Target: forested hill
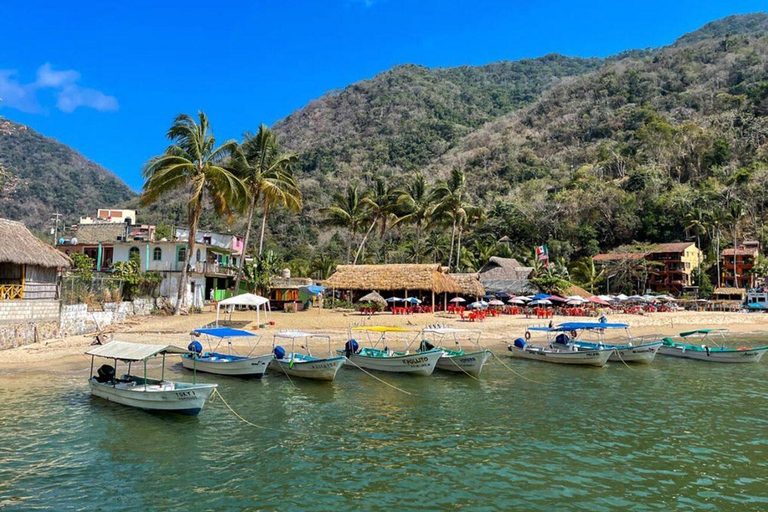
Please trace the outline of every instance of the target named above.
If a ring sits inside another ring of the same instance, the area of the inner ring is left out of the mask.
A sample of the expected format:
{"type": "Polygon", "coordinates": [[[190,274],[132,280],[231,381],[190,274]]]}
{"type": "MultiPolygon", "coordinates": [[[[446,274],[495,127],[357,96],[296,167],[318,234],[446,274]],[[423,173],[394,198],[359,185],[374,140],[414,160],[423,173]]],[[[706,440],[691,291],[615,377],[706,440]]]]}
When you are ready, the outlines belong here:
{"type": "Polygon", "coordinates": [[[501,62],[480,66],[432,69],[413,65],[399,66],[338,91],[331,92],[275,124],[274,128],[285,147],[300,154],[300,168],[305,174],[320,177],[331,175],[340,179],[364,175],[390,175],[421,168],[446,151],[458,140],[483,124],[535,101],[541,93],[559,82],[561,78],[579,75],[597,69],[602,64],[599,59],[572,58],[559,55],[548,55],[540,58],[501,62]]]}
{"type": "Polygon", "coordinates": [[[40,229],[50,224],[51,214],[58,212],[63,214],[66,221],[70,222],[82,215],[93,214],[98,207],[119,205],[136,195],[127,185],[111,172],[86,158],[71,148],[53,139],[45,137],[31,128],[0,117],[0,165],[18,180],[15,191],[0,196],[0,217],[23,221],[32,228],[40,229]]]}
{"type": "Polygon", "coordinates": [[[430,174],[444,175],[457,165],[465,170],[476,200],[491,205],[497,202],[504,204],[495,228],[512,239],[532,244],[545,234],[562,257],[586,256],[633,240],[655,242],[688,239],[699,231],[706,247],[713,222],[720,226],[728,226],[728,210],[735,206],[743,211],[730,225],[737,225],[740,235],[755,236],[766,241],[766,187],[768,180],[768,36],[768,16],[760,14],[710,24],[672,46],[652,51],[644,57],[619,61],[550,89],[533,105],[487,124],[465,137],[432,167],[430,174]]]}

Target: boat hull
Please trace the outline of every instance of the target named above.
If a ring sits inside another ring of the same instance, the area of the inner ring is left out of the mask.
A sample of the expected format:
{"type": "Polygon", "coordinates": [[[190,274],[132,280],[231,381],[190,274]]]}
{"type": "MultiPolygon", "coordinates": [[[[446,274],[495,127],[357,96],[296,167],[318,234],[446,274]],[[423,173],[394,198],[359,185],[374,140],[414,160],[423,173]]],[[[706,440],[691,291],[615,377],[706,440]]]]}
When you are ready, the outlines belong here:
{"type": "Polygon", "coordinates": [[[473,376],[479,376],[484,365],[491,356],[491,352],[487,350],[478,351],[459,355],[444,354],[437,360],[436,369],[444,371],[463,373],[467,373],[473,376]]]}
{"type": "Polygon", "coordinates": [[[123,405],[151,411],[171,412],[189,415],[195,415],[201,412],[207,400],[216,388],[217,384],[183,384],[166,381],[160,384],[150,384],[146,386],[142,384],[134,384],[134,386],[119,384],[100,383],[91,378],[89,382],[92,395],[123,405]]]}
{"type": "Polygon", "coordinates": [[[633,346],[627,345],[608,345],[601,347],[596,346],[596,344],[576,341],[575,344],[582,350],[612,348],[613,351],[607,361],[612,361],[629,363],[648,364],[652,363],[657,353],[662,345],[661,341],[633,346]]]}
{"type": "Polygon", "coordinates": [[[400,373],[416,375],[430,375],[434,372],[437,362],[444,353],[439,350],[403,355],[394,355],[387,357],[377,357],[358,354],[351,354],[345,363],[352,366],[358,366],[367,370],[372,370],[393,373],[400,373]]]}
{"type": "Polygon", "coordinates": [[[601,367],[605,365],[613,351],[609,349],[595,350],[563,351],[521,349],[511,344],[508,348],[514,357],[526,359],[559,364],[578,365],[592,366],[601,367]]]}
{"type": "Polygon", "coordinates": [[[666,356],[702,361],[718,363],[758,363],[764,354],[768,351],[768,347],[744,350],[735,350],[731,349],[727,350],[712,349],[708,352],[704,350],[692,350],[681,347],[670,347],[665,345],[660,348],[659,353],[666,356]]]}
{"type": "Polygon", "coordinates": [[[269,364],[274,356],[271,354],[253,357],[250,357],[228,362],[220,361],[208,361],[199,358],[195,361],[190,357],[182,357],[182,366],[186,369],[207,373],[229,376],[236,376],[261,378],[267,370],[269,364]]]}
{"type": "Polygon", "coordinates": [[[290,358],[280,359],[273,359],[270,363],[270,368],[279,372],[286,374],[291,377],[295,377],[325,381],[333,381],[339,369],[345,363],[345,358],[342,356],[324,359],[304,360],[295,360],[291,361],[290,358]]]}

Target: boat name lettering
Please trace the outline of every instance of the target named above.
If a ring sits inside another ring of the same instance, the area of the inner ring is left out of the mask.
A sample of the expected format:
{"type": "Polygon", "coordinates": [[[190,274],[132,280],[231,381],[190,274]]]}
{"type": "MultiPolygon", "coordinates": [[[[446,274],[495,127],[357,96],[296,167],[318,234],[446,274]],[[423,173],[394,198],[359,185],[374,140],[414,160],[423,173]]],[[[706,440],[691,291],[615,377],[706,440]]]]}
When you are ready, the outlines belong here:
{"type": "Polygon", "coordinates": [[[423,357],[408,359],[403,360],[403,363],[409,365],[415,365],[424,363],[428,362],[428,357],[424,356],[426,357],[423,357]]]}
{"type": "Polygon", "coordinates": [[[194,391],[182,391],[178,392],[175,392],[175,395],[180,398],[189,397],[194,397],[196,396],[194,391]]]}
{"type": "Polygon", "coordinates": [[[477,358],[473,357],[467,357],[465,358],[461,358],[459,361],[463,363],[475,362],[477,358]]]}

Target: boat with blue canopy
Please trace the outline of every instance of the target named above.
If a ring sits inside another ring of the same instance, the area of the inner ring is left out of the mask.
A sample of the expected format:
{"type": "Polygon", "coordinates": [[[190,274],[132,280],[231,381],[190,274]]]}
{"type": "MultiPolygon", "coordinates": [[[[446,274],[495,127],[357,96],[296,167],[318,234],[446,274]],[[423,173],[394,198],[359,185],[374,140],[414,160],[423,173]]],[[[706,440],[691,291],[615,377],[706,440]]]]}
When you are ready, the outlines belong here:
{"type": "Polygon", "coordinates": [[[730,363],[757,363],[768,350],[768,346],[753,348],[743,345],[736,348],[726,347],[728,330],[723,328],[709,328],[683,332],[679,336],[687,341],[697,339],[701,342],[697,344],[676,341],[668,337],[663,339],[663,345],[660,350],[661,355],[709,362],[730,363]]]}
{"type": "Polygon", "coordinates": [[[179,354],[186,355],[189,351],[172,345],[154,345],[117,341],[113,341],[107,344],[95,347],[85,353],[91,356],[91,375],[89,382],[92,395],[120,404],[146,410],[172,412],[190,415],[197,415],[218,385],[215,384],[198,384],[194,375],[192,383],[188,383],[164,380],[166,354],[179,354]],[[162,356],[162,367],[160,379],[149,378],[147,374],[147,361],[158,356],[162,356]],[[95,357],[112,359],[113,365],[104,364],[98,368],[96,375],[93,374],[95,357]],[[132,363],[143,363],[143,377],[131,375],[132,363]],[[127,363],[127,373],[117,378],[118,362],[127,363]]]}
{"type": "Polygon", "coordinates": [[[572,344],[577,347],[584,350],[605,349],[611,349],[615,351],[609,356],[608,361],[622,361],[626,363],[640,363],[651,364],[663,343],[659,336],[632,337],[629,331],[629,325],[624,323],[611,323],[604,321],[597,322],[567,322],[551,327],[530,327],[528,331],[541,331],[552,334],[555,338],[550,340],[554,343],[562,345],[572,344]],[[625,343],[618,344],[605,342],[605,334],[606,330],[625,330],[625,343]],[[596,339],[592,341],[584,340],[579,338],[587,333],[595,335],[596,339]]]}
{"type": "Polygon", "coordinates": [[[298,331],[283,331],[275,334],[273,338],[273,353],[274,357],[269,366],[291,377],[298,377],[326,381],[333,381],[338,371],[347,359],[343,356],[333,356],[330,335],[316,334],[298,331]],[[328,341],[328,357],[322,358],[314,357],[311,352],[310,342],[314,339],[328,341]],[[290,352],[286,352],[285,348],[277,344],[279,339],[290,340],[290,352]],[[298,339],[305,344],[299,346],[306,351],[306,354],[297,351],[295,346],[298,339]]]}
{"type": "Polygon", "coordinates": [[[193,338],[188,347],[189,352],[182,357],[182,366],[187,369],[222,375],[262,378],[269,365],[273,358],[273,354],[252,355],[262,338],[248,331],[226,327],[209,327],[194,330],[191,334],[193,338]],[[255,340],[245,355],[237,355],[233,342],[234,337],[249,340],[255,340]],[[205,352],[201,342],[197,338],[203,337],[208,341],[209,350],[205,352]],[[219,350],[223,343],[227,343],[228,353],[219,350]]]}
{"type": "Polygon", "coordinates": [[[421,352],[409,352],[409,343],[404,351],[395,351],[390,349],[387,339],[387,334],[413,332],[409,329],[385,326],[358,326],[351,329],[353,331],[362,331],[367,333],[371,346],[361,348],[357,340],[351,337],[346,343],[344,349],[336,351],[347,358],[346,364],[369,370],[374,370],[393,373],[403,373],[417,375],[430,375],[434,372],[437,362],[443,354],[442,350],[435,348],[421,352]],[[379,336],[375,339],[371,339],[375,335],[379,336]]]}

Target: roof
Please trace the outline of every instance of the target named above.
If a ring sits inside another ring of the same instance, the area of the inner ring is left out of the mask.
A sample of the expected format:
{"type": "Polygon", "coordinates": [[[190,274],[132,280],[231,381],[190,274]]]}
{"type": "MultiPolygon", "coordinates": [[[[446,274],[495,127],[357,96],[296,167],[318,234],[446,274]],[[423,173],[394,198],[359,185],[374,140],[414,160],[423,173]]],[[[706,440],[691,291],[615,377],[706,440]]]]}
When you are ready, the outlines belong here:
{"type": "Polygon", "coordinates": [[[155,345],[117,341],[113,341],[105,345],[98,346],[87,351],[86,354],[94,356],[125,361],[141,361],[160,354],[167,353],[184,354],[190,351],[173,345],[155,345]]]}
{"type": "Polygon", "coordinates": [[[371,292],[363,296],[359,299],[359,302],[376,302],[386,304],[386,300],[379,293],[375,292],[371,292]]]}
{"type": "Polygon", "coordinates": [[[450,275],[453,279],[462,289],[461,293],[465,295],[474,296],[480,296],[485,295],[485,289],[480,282],[478,273],[451,273],[450,275]]]}
{"type": "Polygon", "coordinates": [[[513,280],[528,279],[533,271],[533,267],[524,266],[515,259],[498,257],[495,256],[490,258],[486,264],[479,270],[480,281],[485,285],[486,281],[513,280]]]}
{"type": "Polygon", "coordinates": [[[641,259],[646,256],[647,253],[630,253],[626,252],[624,253],[604,253],[595,255],[593,258],[594,261],[611,261],[624,260],[641,259]]]}
{"type": "Polygon", "coordinates": [[[0,263],[10,263],[22,265],[35,265],[45,267],[63,267],[67,268],[71,266],[71,260],[65,255],[36,237],[21,223],[0,218],[0,263]]]}
{"type": "Polygon", "coordinates": [[[438,264],[391,264],[387,265],[338,265],[335,273],[328,278],[323,284],[328,287],[345,290],[386,291],[406,290],[411,291],[433,291],[437,293],[461,293],[461,288],[451,276],[438,264]]]}
{"type": "Polygon", "coordinates": [[[197,329],[193,331],[194,333],[205,334],[210,336],[222,338],[229,337],[251,337],[256,335],[248,331],[237,329],[225,327],[221,327],[219,328],[207,328],[197,329]]]}
{"type": "Polygon", "coordinates": [[[483,279],[482,283],[487,294],[493,294],[506,293],[510,295],[532,295],[536,294],[540,291],[538,287],[532,283],[527,279],[488,280],[487,280],[483,279]]]}
{"type": "Polygon", "coordinates": [[[689,247],[693,245],[695,246],[694,242],[673,242],[671,243],[667,243],[655,244],[652,248],[651,253],[675,252],[682,252],[689,248],[689,247]]]}
{"type": "Polygon", "coordinates": [[[723,250],[722,253],[723,256],[733,256],[734,254],[740,256],[757,256],[759,253],[759,249],[756,247],[739,247],[738,249],[730,248],[723,250]]]}
{"type": "Polygon", "coordinates": [[[721,287],[719,288],[715,288],[713,295],[725,295],[730,296],[734,295],[744,297],[746,293],[744,289],[740,288],[730,287],[721,287]]]}
{"type": "Polygon", "coordinates": [[[590,297],[592,294],[585,289],[575,284],[571,284],[565,291],[565,295],[569,296],[573,296],[578,295],[584,298],[590,297]]]}
{"type": "Polygon", "coordinates": [[[296,278],[274,277],[270,278],[271,287],[274,289],[298,289],[304,287],[309,286],[313,284],[313,280],[310,278],[294,277],[296,278]]]}
{"type": "Polygon", "coordinates": [[[121,222],[117,223],[108,223],[80,224],[74,237],[78,244],[86,244],[104,242],[116,242],[119,237],[123,237],[126,233],[127,224],[121,222]]]}

